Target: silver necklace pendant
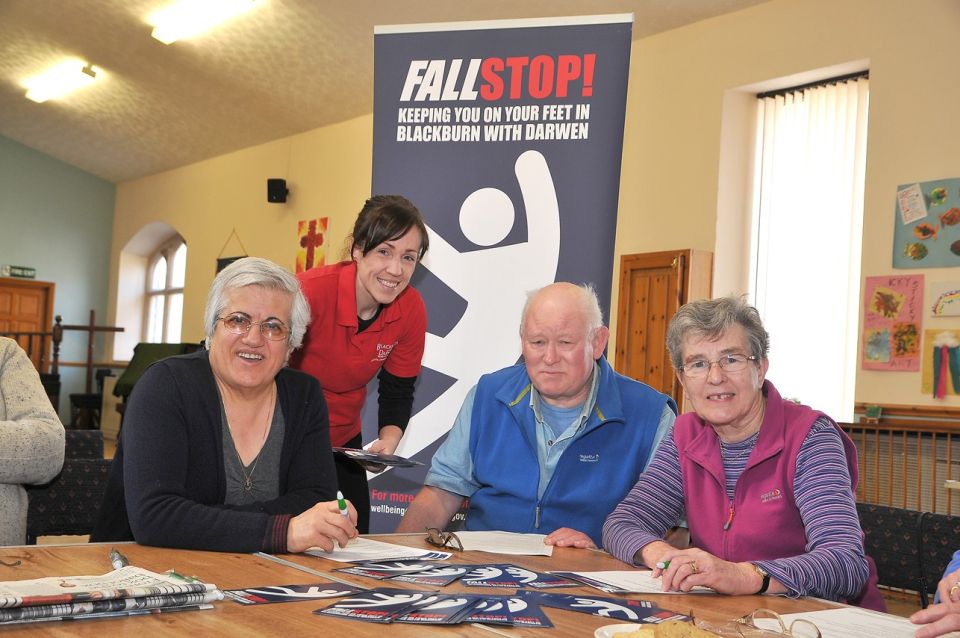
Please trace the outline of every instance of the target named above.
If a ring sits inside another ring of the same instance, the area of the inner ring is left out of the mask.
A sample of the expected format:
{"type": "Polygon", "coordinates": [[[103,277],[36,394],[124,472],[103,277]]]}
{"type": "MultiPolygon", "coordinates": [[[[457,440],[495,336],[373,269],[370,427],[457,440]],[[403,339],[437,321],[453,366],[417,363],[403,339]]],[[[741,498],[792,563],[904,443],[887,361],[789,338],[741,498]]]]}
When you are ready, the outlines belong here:
{"type": "Polygon", "coordinates": [[[245,477],[245,479],[244,486],[246,491],[250,491],[252,488],[252,481],[251,477],[245,477]]]}

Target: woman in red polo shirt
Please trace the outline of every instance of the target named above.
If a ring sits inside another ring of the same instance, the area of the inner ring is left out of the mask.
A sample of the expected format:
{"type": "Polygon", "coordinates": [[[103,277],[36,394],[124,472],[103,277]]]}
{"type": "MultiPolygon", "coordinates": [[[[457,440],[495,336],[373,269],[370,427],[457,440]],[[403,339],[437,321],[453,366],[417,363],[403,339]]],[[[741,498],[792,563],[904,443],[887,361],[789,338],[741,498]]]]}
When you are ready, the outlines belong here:
{"type": "MultiPolygon", "coordinates": [[[[361,412],[366,395],[366,387],[375,375],[379,377],[379,438],[370,445],[368,451],[393,454],[411,415],[415,382],[420,371],[427,321],[425,306],[421,296],[408,282],[428,247],[428,237],[422,217],[413,203],[398,195],[382,195],[368,198],[356,221],[351,236],[351,260],[312,269],[298,275],[311,309],[311,322],[301,348],[291,356],[291,366],[305,371],[319,379],[329,409],[331,442],[333,446],[362,447],[361,412]]],[[[340,488],[358,511],[357,529],[362,533],[369,532],[369,495],[365,469],[354,461],[334,455],[340,488]]]]}

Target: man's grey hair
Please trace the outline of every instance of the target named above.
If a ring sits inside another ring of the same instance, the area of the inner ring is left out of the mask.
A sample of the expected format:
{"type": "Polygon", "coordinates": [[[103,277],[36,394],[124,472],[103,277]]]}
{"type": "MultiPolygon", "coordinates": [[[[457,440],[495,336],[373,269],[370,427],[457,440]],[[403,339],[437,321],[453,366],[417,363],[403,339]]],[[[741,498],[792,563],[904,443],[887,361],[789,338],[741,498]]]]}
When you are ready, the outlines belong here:
{"type": "Polygon", "coordinates": [[[715,339],[721,337],[732,325],[741,325],[745,330],[751,355],[757,357],[757,363],[768,356],[769,348],[769,335],[763,326],[759,313],[755,308],[747,303],[743,297],[728,296],[710,300],[699,300],[690,302],[682,306],[672,318],[667,330],[667,346],[671,356],[671,362],[674,368],[679,370],[683,364],[682,344],[689,335],[698,338],[715,339]]]}
{"type": "Polygon", "coordinates": [[[218,319],[226,309],[227,296],[231,291],[248,286],[256,286],[288,293],[292,298],[292,302],[288,342],[289,350],[293,351],[300,346],[310,320],[310,308],[301,290],[300,284],[296,277],[285,269],[271,261],[255,257],[245,257],[232,263],[217,274],[209,290],[204,315],[204,322],[206,334],[205,346],[209,349],[218,319]]]}
{"type": "MultiPolygon", "coordinates": [[[[580,311],[587,324],[587,339],[592,339],[598,329],[604,326],[603,321],[603,316],[600,306],[598,297],[592,284],[587,283],[579,285],[571,284],[579,288],[578,301],[580,311]]],[[[549,285],[528,292],[526,301],[522,310],[520,325],[520,331],[521,337],[529,309],[534,299],[549,285]]]]}

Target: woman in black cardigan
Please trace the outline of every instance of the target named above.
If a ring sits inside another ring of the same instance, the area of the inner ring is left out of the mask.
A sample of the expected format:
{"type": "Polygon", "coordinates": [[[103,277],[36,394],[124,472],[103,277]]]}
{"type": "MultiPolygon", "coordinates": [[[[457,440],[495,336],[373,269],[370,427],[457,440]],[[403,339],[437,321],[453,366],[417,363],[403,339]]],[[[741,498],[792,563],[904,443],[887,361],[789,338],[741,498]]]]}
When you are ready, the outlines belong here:
{"type": "Polygon", "coordinates": [[[126,409],[123,434],[112,466],[107,496],[91,541],[133,539],[142,544],[194,549],[239,552],[298,552],[314,546],[330,551],[357,535],[355,510],[350,505],[348,517],[340,515],[336,499],[337,485],[330,444],[327,411],[320,386],[312,376],[284,367],[291,352],[299,346],[311,314],[294,276],[270,261],[247,257],[231,264],[216,277],[209,293],[205,315],[207,351],[162,360],[152,365],[136,384],[126,409]]]}

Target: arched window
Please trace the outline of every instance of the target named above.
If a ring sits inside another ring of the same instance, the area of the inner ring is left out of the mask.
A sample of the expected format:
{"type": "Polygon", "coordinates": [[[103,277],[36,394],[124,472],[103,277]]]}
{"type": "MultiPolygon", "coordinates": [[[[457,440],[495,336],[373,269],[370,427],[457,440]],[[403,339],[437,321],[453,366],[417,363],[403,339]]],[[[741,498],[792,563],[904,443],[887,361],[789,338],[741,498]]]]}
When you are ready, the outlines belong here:
{"type": "Polygon", "coordinates": [[[146,341],[157,343],[161,342],[174,343],[181,341],[181,334],[183,307],[183,293],[187,250],[186,243],[178,236],[162,246],[151,256],[147,270],[147,277],[144,299],[144,333],[146,341]]]}

